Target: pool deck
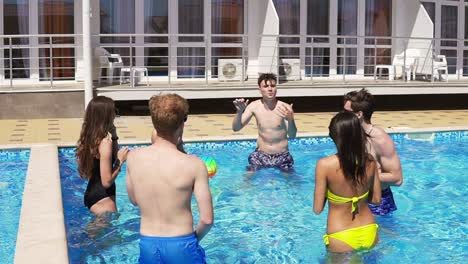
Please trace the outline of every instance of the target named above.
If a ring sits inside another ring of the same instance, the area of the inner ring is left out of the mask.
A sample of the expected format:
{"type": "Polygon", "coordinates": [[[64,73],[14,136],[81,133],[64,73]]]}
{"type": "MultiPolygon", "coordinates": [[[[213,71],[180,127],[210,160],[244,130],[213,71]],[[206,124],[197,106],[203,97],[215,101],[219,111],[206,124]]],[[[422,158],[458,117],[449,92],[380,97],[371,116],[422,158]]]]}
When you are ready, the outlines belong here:
{"type": "MultiPolygon", "coordinates": [[[[11,120],[0,120],[0,148],[28,148],[32,144],[50,143],[59,146],[74,146],[79,136],[82,122],[82,118],[67,118],[65,119],[33,119],[11,120]]],[[[375,112],[372,120],[374,125],[382,127],[389,132],[434,131],[443,130],[466,130],[468,126],[468,110],[427,110],[423,111],[399,111],[375,112]]],[[[184,132],[184,141],[188,142],[197,141],[253,139],[257,136],[255,121],[251,121],[249,125],[239,132],[232,132],[231,125],[234,114],[215,114],[211,115],[189,115],[184,132]]],[[[126,116],[116,118],[115,123],[117,127],[120,144],[149,143],[152,127],[150,116],[126,116]]],[[[327,135],[329,122],[334,113],[330,112],[323,113],[296,113],[295,118],[299,137],[323,135],[327,135]]]]}
{"type": "MultiPolygon", "coordinates": [[[[44,119],[0,120],[0,149],[7,149],[30,148],[31,152],[24,192],[14,262],[18,264],[29,263],[68,263],[67,243],[66,238],[61,193],[57,148],[61,146],[74,146],[79,136],[82,120],[78,118],[66,119],[44,119]]],[[[445,110],[427,111],[401,111],[375,112],[372,120],[375,125],[382,127],[388,132],[414,132],[435,131],[468,130],[468,110],[445,110]]],[[[239,132],[233,132],[231,128],[233,114],[217,114],[215,115],[190,115],[186,124],[184,134],[184,142],[223,140],[255,139],[257,135],[255,121],[251,121],[249,125],[239,132]]],[[[150,117],[146,116],[117,117],[115,122],[118,132],[120,144],[130,144],[149,143],[152,130],[152,125],[150,117]]],[[[327,136],[329,122],[334,113],[327,113],[296,113],[295,118],[298,129],[298,137],[315,136],[327,136]]]]}

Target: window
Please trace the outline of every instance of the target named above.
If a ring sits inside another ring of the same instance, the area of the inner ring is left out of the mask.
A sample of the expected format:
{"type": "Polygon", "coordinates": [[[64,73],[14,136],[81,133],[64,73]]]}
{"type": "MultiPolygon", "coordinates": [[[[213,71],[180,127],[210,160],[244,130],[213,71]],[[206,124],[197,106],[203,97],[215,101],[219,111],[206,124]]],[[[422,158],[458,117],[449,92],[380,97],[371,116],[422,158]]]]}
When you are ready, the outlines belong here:
{"type": "MultiPolygon", "coordinates": [[[[329,35],[329,0],[308,0],[307,13],[307,35],[329,35]]],[[[328,42],[328,38],[314,38],[313,42],[328,42]]],[[[306,42],[311,42],[313,39],[308,38],[306,42]]]]}
{"type": "MultiPolygon", "coordinates": [[[[21,47],[29,44],[29,38],[16,38],[3,38],[4,50],[4,68],[5,78],[29,78],[30,72],[29,49],[21,47]],[[11,49],[9,48],[11,43],[11,49]],[[9,57],[11,52],[11,58],[9,57]]],[[[4,35],[25,35],[29,34],[29,5],[27,0],[14,0],[10,1],[4,1],[3,6],[4,11],[3,22],[4,30],[3,28],[4,35]]]]}
{"type": "MultiPolygon", "coordinates": [[[[145,0],[144,5],[144,34],[168,34],[169,30],[168,29],[169,18],[168,13],[168,0],[145,0]]],[[[152,76],[168,76],[168,47],[154,47],[148,48],[144,47],[144,63],[148,70],[148,74],[152,76]]],[[[164,44],[168,44],[168,36],[152,36],[150,37],[145,37],[145,43],[164,44]]]]}
{"type": "Polygon", "coordinates": [[[233,47],[216,47],[211,49],[212,77],[217,78],[218,76],[218,65],[220,59],[224,60],[235,59],[237,60],[242,59],[242,48],[234,47],[237,44],[243,43],[243,38],[234,36],[218,36],[224,34],[230,34],[232,35],[244,33],[244,0],[212,0],[211,13],[211,28],[212,34],[217,35],[212,37],[212,42],[215,47],[217,43],[222,43],[227,46],[230,42],[233,46],[233,47]]]}
{"type": "Polygon", "coordinates": [[[61,47],[62,44],[74,44],[74,37],[55,37],[54,34],[74,34],[74,0],[39,0],[39,34],[48,34],[50,37],[39,38],[39,44],[53,45],[51,54],[50,47],[39,49],[40,79],[47,80],[51,78],[61,80],[74,79],[75,69],[75,52],[74,48],[69,48],[61,47]]]}

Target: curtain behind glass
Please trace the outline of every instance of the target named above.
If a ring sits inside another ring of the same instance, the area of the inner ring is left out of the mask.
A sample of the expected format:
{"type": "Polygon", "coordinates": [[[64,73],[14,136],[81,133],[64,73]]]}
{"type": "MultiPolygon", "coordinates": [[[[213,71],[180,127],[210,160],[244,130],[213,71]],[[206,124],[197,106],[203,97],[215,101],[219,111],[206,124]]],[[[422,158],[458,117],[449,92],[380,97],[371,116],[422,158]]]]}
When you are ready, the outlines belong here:
{"type": "MultiPolygon", "coordinates": [[[[391,36],[391,29],[392,19],[391,21],[392,13],[391,11],[392,7],[392,0],[366,0],[366,6],[365,29],[365,36],[373,36],[382,37],[391,36]]],[[[388,45],[392,42],[388,39],[379,39],[376,44],[386,44],[388,45]]],[[[374,40],[369,38],[370,42],[366,40],[366,44],[374,44],[374,40]]]]}
{"type": "MultiPolygon", "coordinates": [[[[444,39],[444,38],[449,39],[456,39],[457,37],[458,23],[458,10],[457,6],[444,6],[443,4],[441,11],[442,11],[441,18],[441,38],[444,39]]],[[[445,41],[441,40],[441,46],[457,46],[457,42],[455,41],[445,41]]]]}
{"type": "MultiPolygon", "coordinates": [[[[50,79],[52,73],[54,79],[73,79],[74,77],[75,68],[74,48],[68,48],[56,47],[60,44],[74,44],[74,37],[52,37],[52,43],[57,46],[53,46],[52,55],[49,48],[42,48],[39,50],[40,54],[40,78],[50,79]],[[49,68],[51,67],[51,59],[53,69],[49,68]]],[[[74,0],[39,0],[39,34],[74,34],[74,0]]],[[[43,38],[39,38],[39,43],[44,44],[50,44],[50,37],[45,37],[43,38]]]]}
{"type": "MultiPolygon", "coordinates": [[[[211,13],[211,27],[212,34],[244,34],[244,0],[212,0],[211,13]]],[[[213,79],[218,77],[218,65],[219,59],[242,59],[242,48],[226,47],[224,48],[212,48],[211,53],[212,75],[213,79]]],[[[232,36],[228,37],[213,36],[212,39],[212,43],[242,43],[242,37],[236,37],[232,36]]]]}
{"type": "MultiPolygon", "coordinates": [[[[203,0],[179,0],[178,5],[178,12],[179,18],[178,20],[179,34],[204,34],[204,7],[203,0]]],[[[188,42],[196,42],[203,41],[203,37],[179,37],[179,41],[188,42]]]]}
{"type": "MultiPolygon", "coordinates": [[[[168,0],[145,0],[144,21],[144,30],[145,34],[168,34],[168,0]]],[[[145,42],[156,43],[167,43],[167,37],[149,37],[145,38],[145,42]]]]}
{"type": "MultiPolygon", "coordinates": [[[[307,35],[329,35],[329,0],[308,0],[307,13],[307,35]]],[[[328,38],[314,38],[314,42],[328,42],[328,38]]],[[[307,42],[311,42],[312,40],[308,38],[307,42]]]]}
{"type": "MultiPolygon", "coordinates": [[[[203,0],[179,0],[178,5],[178,26],[179,34],[204,34],[204,7],[203,0]]],[[[205,75],[205,47],[188,47],[186,48],[178,48],[177,53],[177,72],[179,78],[203,78],[205,75]]],[[[179,42],[201,42],[204,40],[204,36],[196,37],[187,36],[185,37],[179,37],[179,42]]]]}
{"type": "MultiPolygon", "coordinates": [[[[299,26],[300,22],[300,0],[273,0],[279,19],[279,33],[285,35],[300,35],[300,30],[299,26]]],[[[293,37],[295,38],[287,37],[289,38],[283,37],[285,38],[280,38],[280,43],[299,43],[299,38],[293,37]]]]}
{"type": "MultiPolygon", "coordinates": [[[[145,0],[144,5],[144,34],[168,34],[168,0],[145,0]]],[[[149,48],[145,47],[144,65],[148,68],[148,74],[151,76],[168,76],[168,47],[153,47],[149,48]]],[[[161,37],[145,37],[145,43],[159,43],[168,44],[168,37],[163,36],[161,37]]]]}
{"type": "MultiPolygon", "coordinates": [[[[357,0],[339,0],[338,3],[338,32],[337,30],[338,35],[355,36],[357,35],[357,0]]],[[[346,43],[354,44],[356,43],[355,39],[348,39],[346,43]]]]}
{"type": "MultiPolygon", "coordinates": [[[[12,0],[4,2],[3,10],[4,9],[3,23],[4,27],[3,31],[5,35],[25,35],[29,34],[29,9],[28,0],[12,0]]],[[[29,70],[30,65],[29,62],[29,49],[25,48],[24,49],[16,47],[11,49],[12,59],[10,62],[10,50],[7,49],[10,44],[15,45],[27,45],[29,42],[28,38],[15,38],[9,39],[5,38],[3,42],[5,46],[4,55],[5,78],[10,78],[10,64],[12,69],[12,78],[29,78],[30,71],[29,70]]]]}
{"type": "MultiPolygon", "coordinates": [[[[100,30],[101,34],[130,34],[135,33],[135,5],[134,1],[130,0],[100,0],[100,30]]],[[[105,37],[101,38],[101,43],[130,43],[129,37],[105,37]]]]}
{"type": "MultiPolygon", "coordinates": [[[[212,19],[211,23],[212,27],[212,34],[243,34],[244,22],[244,0],[212,0],[212,6],[211,15],[212,19]]],[[[212,42],[230,42],[241,43],[243,39],[234,37],[213,37],[212,42]]]]}

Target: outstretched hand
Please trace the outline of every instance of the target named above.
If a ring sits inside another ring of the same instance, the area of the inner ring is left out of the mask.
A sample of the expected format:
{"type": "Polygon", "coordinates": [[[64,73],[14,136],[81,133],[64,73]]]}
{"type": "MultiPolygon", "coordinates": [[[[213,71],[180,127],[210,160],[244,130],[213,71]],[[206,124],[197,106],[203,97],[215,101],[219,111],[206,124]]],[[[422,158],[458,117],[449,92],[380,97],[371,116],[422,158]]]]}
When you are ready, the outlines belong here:
{"type": "Polygon", "coordinates": [[[284,118],[288,121],[290,121],[294,119],[294,112],[292,106],[293,108],[293,104],[287,104],[286,103],[279,105],[277,108],[277,110],[279,114],[282,118],[284,118]]]}
{"type": "Polygon", "coordinates": [[[235,107],[237,112],[243,113],[249,102],[248,98],[247,100],[246,100],[242,98],[240,99],[235,99],[233,102],[233,103],[235,107]]]}

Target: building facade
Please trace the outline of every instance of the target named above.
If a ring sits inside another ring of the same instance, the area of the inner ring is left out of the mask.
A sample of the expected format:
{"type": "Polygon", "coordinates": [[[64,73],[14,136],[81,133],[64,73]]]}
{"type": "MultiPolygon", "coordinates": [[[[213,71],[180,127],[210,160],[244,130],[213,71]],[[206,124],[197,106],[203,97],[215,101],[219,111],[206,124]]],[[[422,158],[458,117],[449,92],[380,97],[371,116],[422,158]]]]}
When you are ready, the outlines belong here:
{"type": "MultiPolygon", "coordinates": [[[[216,81],[232,80],[242,82],[263,72],[277,72],[285,80],[309,80],[360,79],[373,78],[376,65],[393,65],[397,55],[405,57],[403,64],[413,65],[419,75],[433,75],[432,58],[439,55],[445,55],[449,79],[460,80],[468,76],[468,0],[256,0],[90,0],[91,10],[91,41],[93,49],[94,79],[97,80],[102,73],[109,75],[103,68],[107,67],[94,51],[98,46],[121,57],[123,66],[147,68],[150,82],[191,81],[195,80],[216,81]]],[[[2,40],[0,44],[0,84],[13,87],[20,84],[82,81],[84,73],[83,69],[82,0],[0,0],[0,33],[2,40]]]]}

